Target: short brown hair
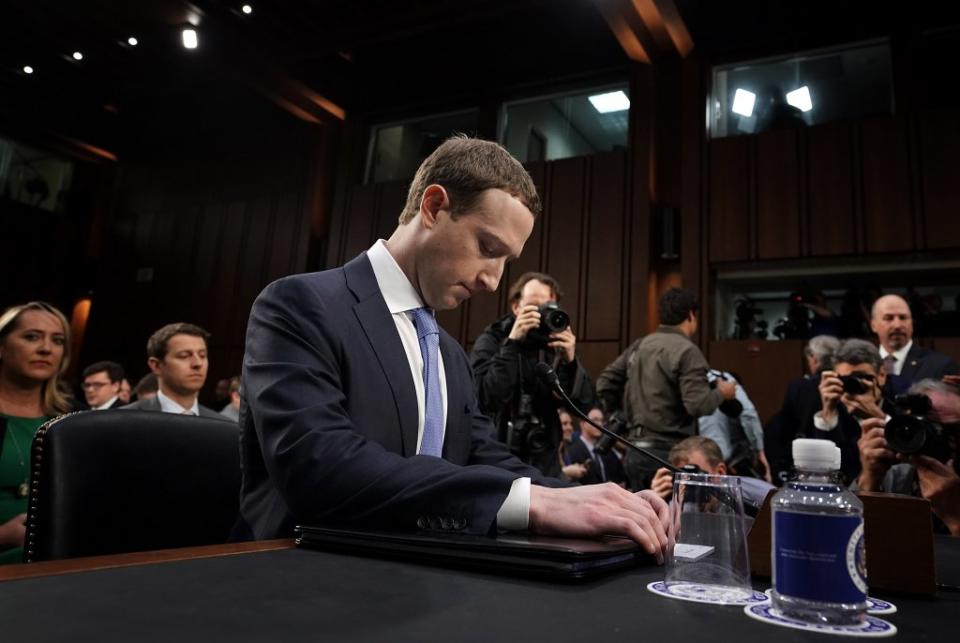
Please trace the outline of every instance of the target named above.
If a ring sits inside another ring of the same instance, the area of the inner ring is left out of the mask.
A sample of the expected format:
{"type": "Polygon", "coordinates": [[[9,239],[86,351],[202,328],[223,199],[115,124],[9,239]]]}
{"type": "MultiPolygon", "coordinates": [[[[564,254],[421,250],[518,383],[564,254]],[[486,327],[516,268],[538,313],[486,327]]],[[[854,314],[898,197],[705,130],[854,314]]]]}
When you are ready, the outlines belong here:
{"type": "Polygon", "coordinates": [[[549,286],[557,302],[562,298],[563,294],[558,282],[552,277],[544,273],[534,272],[528,272],[521,275],[518,279],[514,281],[509,290],[508,297],[508,304],[511,306],[521,299],[523,289],[528,282],[536,280],[549,286]]]}
{"type": "Polygon", "coordinates": [[[693,436],[685,439],[678,443],[669,451],[668,460],[675,466],[679,466],[679,462],[684,461],[689,461],[689,457],[691,453],[698,451],[702,453],[709,464],[713,467],[715,467],[724,462],[722,452],[716,442],[709,438],[702,436],[693,436]]]}
{"type": "Polygon", "coordinates": [[[169,340],[174,336],[180,334],[184,334],[203,338],[206,345],[211,335],[199,326],[193,324],[180,322],[166,325],[158,330],[148,339],[147,346],[147,356],[159,359],[163,359],[167,353],[169,340]]]}
{"type": "Polygon", "coordinates": [[[499,144],[489,141],[459,135],[447,139],[421,164],[410,186],[405,206],[399,218],[399,223],[403,225],[411,221],[419,211],[425,188],[434,184],[442,186],[448,193],[451,205],[451,215],[455,217],[475,209],[483,192],[489,189],[500,189],[520,200],[535,217],[539,214],[541,206],[533,181],[521,163],[499,144]]]}

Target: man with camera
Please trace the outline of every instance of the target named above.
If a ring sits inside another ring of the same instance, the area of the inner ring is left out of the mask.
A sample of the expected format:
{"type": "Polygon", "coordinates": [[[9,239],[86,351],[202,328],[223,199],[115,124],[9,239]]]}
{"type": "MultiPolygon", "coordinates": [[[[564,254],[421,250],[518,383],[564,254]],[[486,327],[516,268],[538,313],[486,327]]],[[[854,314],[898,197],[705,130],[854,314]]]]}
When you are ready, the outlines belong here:
{"type": "Polygon", "coordinates": [[[861,423],[862,432],[858,445],[862,469],[855,487],[865,491],[882,491],[926,498],[931,502],[935,530],[960,537],[960,477],[958,470],[960,459],[960,390],[939,380],[927,379],[914,384],[905,396],[898,396],[894,416],[888,419],[870,418],[861,423]]]}
{"type": "MultiPolygon", "coordinates": [[[[618,455],[613,452],[612,445],[608,442],[603,446],[599,445],[604,434],[588,422],[580,420],[580,436],[573,441],[567,450],[567,456],[574,462],[584,465],[585,473],[578,481],[582,484],[599,484],[605,482],[612,482],[623,485],[627,481],[618,455]]],[[[599,424],[604,425],[604,413],[599,407],[593,407],[587,414],[590,419],[599,424]]]]}
{"type": "Polygon", "coordinates": [[[833,369],[821,371],[819,387],[822,408],[813,415],[813,422],[820,435],[815,437],[831,440],[841,448],[841,471],[848,482],[854,480],[860,472],[860,460],[857,442],[862,432],[873,426],[881,426],[893,410],[883,396],[883,392],[887,377],[879,351],[872,343],[857,339],[850,339],[842,342],[834,357],[833,369]]]}
{"type": "Polygon", "coordinates": [[[495,420],[499,438],[518,457],[550,476],[560,475],[560,462],[557,455],[562,433],[558,411],[560,403],[548,386],[538,380],[535,370],[537,362],[546,362],[555,368],[561,385],[576,405],[587,409],[594,400],[592,381],[576,355],[576,338],[570,327],[570,318],[557,304],[563,294],[557,281],[544,273],[528,272],[517,278],[509,292],[510,314],[490,324],[476,340],[470,357],[481,410],[495,420]]]}

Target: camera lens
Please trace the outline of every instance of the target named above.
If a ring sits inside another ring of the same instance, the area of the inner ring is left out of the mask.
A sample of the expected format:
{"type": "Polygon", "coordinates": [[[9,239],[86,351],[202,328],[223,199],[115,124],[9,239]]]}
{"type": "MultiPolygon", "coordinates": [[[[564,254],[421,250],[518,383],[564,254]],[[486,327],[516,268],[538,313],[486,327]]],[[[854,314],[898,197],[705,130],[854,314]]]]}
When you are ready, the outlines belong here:
{"type": "Polygon", "coordinates": [[[922,419],[909,416],[895,416],[887,423],[884,433],[885,438],[891,450],[905,454],[912,454],[921,452],[925,444],[927,435],[925,423],[922,419]]]}
{"type": "Polygon", "coordinates": [[[568,314],[564,311],[554,302],[550,302],[540,307],[541,321],[541,325],[548,333],[564,331],[570,324],[570,319],[568,314]]]}

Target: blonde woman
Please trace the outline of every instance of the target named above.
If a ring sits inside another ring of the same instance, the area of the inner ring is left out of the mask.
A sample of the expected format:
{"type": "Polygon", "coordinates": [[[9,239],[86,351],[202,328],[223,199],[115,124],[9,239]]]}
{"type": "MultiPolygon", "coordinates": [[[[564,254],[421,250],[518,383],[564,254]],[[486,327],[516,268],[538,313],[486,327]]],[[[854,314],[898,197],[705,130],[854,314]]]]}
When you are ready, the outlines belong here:
{"type": "Polygon", "coordinates": [[[61,379],[68,365],[70,350],[69,323],[59,310],[45,302],[32,302],[7,309],[0,317],[0,564],[19,562],[22,556],[29,485],[31,443],[38,428],[49,419],[70,410],[70,400],[61,388],[61,379]]]}

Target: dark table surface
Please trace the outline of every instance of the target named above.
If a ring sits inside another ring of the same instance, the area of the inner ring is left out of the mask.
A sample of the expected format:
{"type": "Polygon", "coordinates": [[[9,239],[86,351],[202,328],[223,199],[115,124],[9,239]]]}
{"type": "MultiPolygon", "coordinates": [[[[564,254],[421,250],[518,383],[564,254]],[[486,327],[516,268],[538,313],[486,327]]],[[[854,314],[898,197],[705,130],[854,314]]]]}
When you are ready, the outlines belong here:
{"type": "MultiPolygon", "coordinates": [[[[44,641],[261,641],[314,640],[405,641],[634,641],[790,641],[831,640],[825,636],[771,626],[748,619],[740,608],[704,605],[661,598],[646,591],[647,583],[662,579],[662,567],[642,567],[581,584],[561,584],[309,550],[282,549],[267,551],[0,581],[0,640],[15,642],[44,641]]],[[[960,606],[960,591],[942,591],[932,598],[881,595],[899,606],[899,612],[886,618],[898,627],[897,641],[942,641],[954,638],[960,606]]]]}

